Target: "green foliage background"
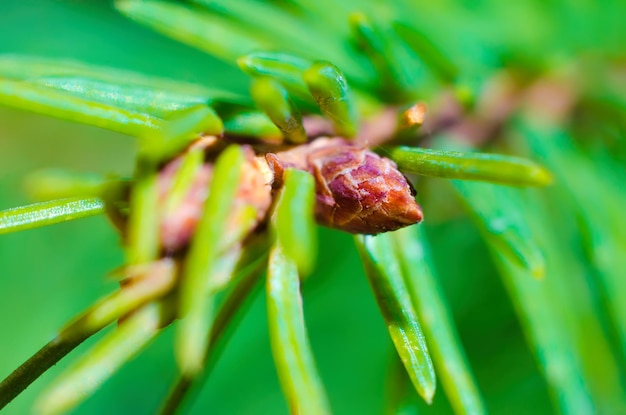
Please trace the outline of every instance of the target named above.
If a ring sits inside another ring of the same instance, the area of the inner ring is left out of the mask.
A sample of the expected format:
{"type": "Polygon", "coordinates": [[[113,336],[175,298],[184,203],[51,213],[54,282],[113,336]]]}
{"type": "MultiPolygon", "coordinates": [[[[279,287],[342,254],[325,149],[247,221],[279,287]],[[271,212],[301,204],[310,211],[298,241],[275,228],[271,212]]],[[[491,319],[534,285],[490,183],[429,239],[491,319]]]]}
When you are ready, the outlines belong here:
{"type": "MultiPolygon", "coordinates": [[[[123,263],[118,237],[102,216],[0,237],[0,377],[6,375],[51,338],[62,324],[116,285],[106,278],[106,273],[123,263]]],[[[490,413],[553,413],[546,385],[525,342],[511,303],[475,226],[464,216],[447,215],[446,221],[427,220],[427,229],[443,287],[480,388],[490,413]]],[[[249,81],[239,70],[136,25],[116,13],[107,1],[3,0],[0,4],[0,53],[18,53],[56,57],[70,57],[97,64],[109,65],[245,92],[249,81]]],[[[305,313],[314,352],[334,410],[340,414],[382,413],[389,386],[384,383],[386,375],[395,370],[397,360],[349,235],[322,229],[317,269],[304,285],[305,313]]],[[[60,167],[76,171],[130,174],[135,149],[133,139],[114,133],[0,107],[0,210],[29,202],[20,186],[25,174],[39,168],[60,167]]],[[[250,413],[288,413],[271,360],[263,295],[259,295],[232,339],[194,407],[193,413],[241,414],[250,413]]],[[[175,375],[171,332],[160,338],[75,411],[82,414],[153,413],[175,375]]],[[[28,413],[35,397],[61,370],[95,340],[91,339],[58,365],[54,367],[5,410],[8,415],[28,413]]],[[[438,390],[431,413],[451,413],[442,389],[438,390]]],[[[443,180],[432,179],[431,186],[446,186],[443,180]]],[[[450,197],[450,211],[456,210],[457,200],[450,197]]],[[[533,30],[521,24],[519,30],[533,30]]]]}

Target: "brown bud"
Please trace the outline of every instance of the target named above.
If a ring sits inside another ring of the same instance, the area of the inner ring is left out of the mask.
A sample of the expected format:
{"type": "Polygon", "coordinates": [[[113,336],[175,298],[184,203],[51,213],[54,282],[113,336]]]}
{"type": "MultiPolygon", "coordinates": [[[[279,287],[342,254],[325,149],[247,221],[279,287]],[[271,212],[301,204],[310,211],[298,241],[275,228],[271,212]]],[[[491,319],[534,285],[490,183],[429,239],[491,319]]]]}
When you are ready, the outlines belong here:
{"type": "MultiPolygon", "coordinates": [[[[212,175],[212,164],[204,163],[196,174],[183,200],[171,211],[163,213],[160,229],[162,246],[167,251],[176,251],[186,246],[194,233],[203,213],[204,204],[209,192],[209,185],[212,175]]],[[[231,216],[231,220],[237,220],[239,211],[249,205],[255,207],[257,224],[263,221],[271,204],[271,180],[268,176],[266,165],[255,157],[253,150],[248,146],[243,147],[246,159],[242,167],[242,175],[231,216]]],[[[159,176],[160,202],[164,204],[173,183],[174,177],[180,166],[180,159],[175,159],[163,168],[159,176]]]]}
{"type": "Polygon", "coordinates": [[[407,180],[392,161],[366,149],[362,149],[349,144],[341,139],[319,139],[310,145],[301,146],[296,149],[266,157],[278,180],[285,167],[294,167],[303,169],[312,173],[316,180],[316,218],[320,224],[353,233],[372,234],[395,230],[422,221],[422,210],[414,198],[414,192],[407,180]]]}
{"type": "MultiPolygon", "coordinates": [[[[160,228],[161,245],[165,251],[175,251],[185,246],[191,238],[202,215],[204,202],[208,195],[208,184],[212,175],[212,166],[208,164],[203,164],[196,173],[183,200],[171,210],[167,210],[162,213],[160,228]]],[[[159,202],[161,206],[165,206],[168,195],[181,164],[181,159],[177,158],[167,164],[159,174],[159,202]]]]}

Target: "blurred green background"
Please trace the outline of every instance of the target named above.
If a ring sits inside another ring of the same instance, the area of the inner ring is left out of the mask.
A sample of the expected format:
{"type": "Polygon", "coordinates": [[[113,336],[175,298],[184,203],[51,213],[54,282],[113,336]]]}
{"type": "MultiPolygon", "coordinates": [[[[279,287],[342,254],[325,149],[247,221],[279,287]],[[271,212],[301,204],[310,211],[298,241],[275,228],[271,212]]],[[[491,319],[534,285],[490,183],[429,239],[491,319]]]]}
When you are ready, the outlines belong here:
{"type": "MultiPolygon", "coordinates": [[[[104,218],[98,217],[0,237],[0,377],[5,376],[49,340],[67,320],[116,286],[105,276],[123,261],[118,237],[104,218]]],[[[445,293],[450,303],[459,332],[489,411],[494,414],[553,413],[546,386],[528,346],[524,341],[518,321],[478,231],[466,217],[428,224],[428,232],[445,293]]],[[[239,70],[136,25],[116,13],[107,1],[1,0],[0,5],[0,52],[74,58],[97,64],[114,66],[245,92],[248,80],[239,70]]],[[[318,269],[304,284],[305,315],[314,352],[334,410],[339,414],[381,414],[388,391],[384,378],[397,365],[392,345],[348,235],[321,229],[318,269]]],[[[35,169],[58,167],[76,171],[131,174],[135,146],[131,137],[0,107],[0,210],[29,202],[20,185],[25,175],[35,169]]],[[[240,414],[279,414],[288,412],[274,370],[267,334],[265,303],[259,294],[203,389],[191,413],[240,414]]],[[[78,414],[153,414],[175,376],[171,329],[76,410],[78,414]]],[[[26,414],[40,391],[77,356],[84,352],[95,339],[91,339],[41,378],[4,410],[8,414],[26,414]]],[[[432,411],[423,413],[451,413],[443,391],[439,388],[432,411]]],[[[433,180],[432,186],[443,185],[443,181],[433,180]]]]}

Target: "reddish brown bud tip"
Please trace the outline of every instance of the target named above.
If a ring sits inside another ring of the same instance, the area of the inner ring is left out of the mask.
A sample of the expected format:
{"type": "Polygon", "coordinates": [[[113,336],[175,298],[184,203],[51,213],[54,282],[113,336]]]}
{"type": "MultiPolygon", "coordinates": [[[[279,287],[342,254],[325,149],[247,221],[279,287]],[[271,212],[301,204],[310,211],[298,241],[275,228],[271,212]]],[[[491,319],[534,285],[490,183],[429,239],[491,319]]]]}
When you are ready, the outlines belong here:
{"type": "Polygon", "coordinates": [[[316,218],[320,224],[352,233],[373,234],[394,230],[422,221],[422,210],[415,200],[413,190],[407,180],[391,160],[379,156],[370,150],[358,148],[340,139],[319,139],[309,145],[267,157],[268,161],[276,176],[275,181],[281,182],[280,172],[286,167],[280,163],[310,171],[316,179],[316,218]]]}
{"type": "Polygon", "coordinates": [[[413,126],[419,126],[423,124],[427,111],[427,106],[423,103],[417,103],[406,110],[402,113],[401,118],[401,128],[409,128],[413,126]]]}
{"type": "Polygon", "coordinates": [[[350,146],[341,146],[320,150],[309,157],[317,183],[317,200],[316,211],[317,219],[320,223],[352,233],[373,234],[394,230],[422,221],[422,212],[420,206],[416,203],[412,189],[406,179],[398,170],[396,165],[391,160],[381,157],[369,150],[355,148],[350,146]]]}

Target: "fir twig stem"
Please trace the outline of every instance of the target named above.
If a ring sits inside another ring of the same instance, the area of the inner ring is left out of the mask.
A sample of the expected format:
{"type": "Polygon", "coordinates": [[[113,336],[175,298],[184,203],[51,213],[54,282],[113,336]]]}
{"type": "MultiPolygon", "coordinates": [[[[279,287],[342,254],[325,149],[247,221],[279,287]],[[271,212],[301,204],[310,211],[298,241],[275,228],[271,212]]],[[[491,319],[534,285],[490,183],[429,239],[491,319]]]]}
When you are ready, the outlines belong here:
{"type": "Polygon", "coordinates": [[[6,378],[0,384],[0,410],[4,408],[8,404],[31,384],[50,368],[73,350],[94,333],[90,333],[80,337],[76,337],[69,339],[62,339],[58,337],[49,342],[15,370],[6,378]]]}

